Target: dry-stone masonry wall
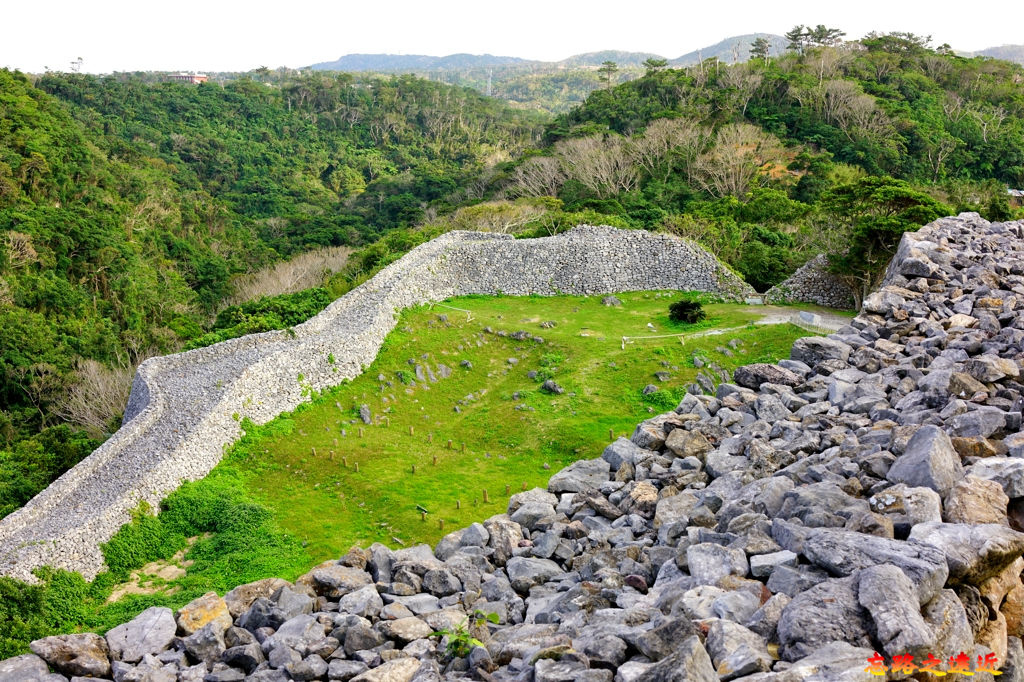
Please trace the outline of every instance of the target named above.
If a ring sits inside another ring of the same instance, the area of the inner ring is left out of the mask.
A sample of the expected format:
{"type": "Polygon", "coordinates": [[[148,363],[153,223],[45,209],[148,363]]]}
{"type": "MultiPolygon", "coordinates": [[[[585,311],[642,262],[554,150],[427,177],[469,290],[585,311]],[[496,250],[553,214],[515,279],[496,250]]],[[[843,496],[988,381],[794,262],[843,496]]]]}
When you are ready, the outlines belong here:
{"type": "Polygon", "coordinates": [[[727,298],[743,298],[752,290],[705,250],[690,242],[649,232],[582,226],[558,236],[518,241],[507,235],[452,232],[419,247],[328,307],[320,314],[289,332],[270,332],[228,341],[211,347],[145,361],[135,377],[123,427],[99,449],[16,512],[0,521],[0,573],[31,581],[31,570],[43,564],[77,571],[90,578],[104,567],[98,544],[109,539],[143,500],[153,507],[184,481],[203,478],[221,458],[225,446],[239,437],[241,417],[261,424],[307,399],[309,390],[320,390],[359,374],[375,357],[384,337],[394,328],[396,312],[408,306],[465,294],[589,294],[646,289],[677,289],[715,292],[727,298]]]}
{"type": "Polygon", "coordinates": [[[826,256],[818,255],[807,262],[785,281],[771,288],[764,296],[765,303],[805,302],[840,309],[851,309],[855,307],[854,298],[848,286],[827,271],[828,261],[826,256]]]}
{"type": "Polygon", "coordinates": [[[469,679],[533,682],[720,682],[848,682],[877,679],[866,670],[871,658],[881,668],[908,654],[918,666],[930,655],[944,671],[959,656],[977,682],[994,680],[984,666],[1001,668],[1003,682],[1024,681],[1024,532],[1024,433],[1021,429],[1024,362],[1024,222],[993,224],[965,213],[905,235],[881,289],[866,300],[862,314],[832,336],[798,339],[787,361],[742,367],[712,395],[690,394],[672,411],[647,420],[607,447],[600,458],[576,462],[551,477],[547,487],[513,495],[506,512],[447,535],[434,548],[424,545],[395,551],[378,544],[321,564],[293,584],[272,578],[200,598],[176,613],[157,606],[108,633],[52,637],[32,642],[32,654],[0,662],[0,679],[46,680],[48,663],[65,676],[92,674],[120,680],[429,682],[469,679]],[[435,631],[467,624],[482,645],[459,650],[435,631]],[[496,614],[497,625],[473,618],[476,613],[496,614]]]}

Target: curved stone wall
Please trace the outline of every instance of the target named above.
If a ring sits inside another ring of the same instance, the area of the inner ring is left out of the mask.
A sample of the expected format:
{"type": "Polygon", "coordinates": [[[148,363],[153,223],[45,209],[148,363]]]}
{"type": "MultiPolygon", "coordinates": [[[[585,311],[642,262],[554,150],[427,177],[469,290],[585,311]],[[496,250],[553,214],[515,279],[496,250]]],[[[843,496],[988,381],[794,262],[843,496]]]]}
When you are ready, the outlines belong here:
{"type": "Polygon", "coordinates": [[[764,296],[765,303],[779,303],[802,302],[815,304],[838,309],[851,309],[855,307],[854,297],[848,286],[828,271],[828,260],[825,255],[820,254],[806,263],[784,281],[768,290],[764,296]]]}
{"type": "Polygon", "coordinates": [[[138,368],[122,427],[102,446],[16,512],[0,520],[0,574],[32,581],[32,569],[45,565],[77,571],[92,579],[104,566],[99,544],[109,539],[142,501],[154,507],[183,482],[203,478],[220,460],[226,447],[239,437],[242,417],[261,424],[305,401],[309,390],[322,390],[359,374],[375,357],[385,337],[396,324],[396,312],[408,306],[468,294],[594,294],[634,290],[672,289],[705,291],[740,300],[754,291],[700,246],[666,235],[585,225],[558,236],[518,241],[507,235],[453,232],[420,246],[295,329],[256,334],[180,354],[149,359],[138,368]]]}

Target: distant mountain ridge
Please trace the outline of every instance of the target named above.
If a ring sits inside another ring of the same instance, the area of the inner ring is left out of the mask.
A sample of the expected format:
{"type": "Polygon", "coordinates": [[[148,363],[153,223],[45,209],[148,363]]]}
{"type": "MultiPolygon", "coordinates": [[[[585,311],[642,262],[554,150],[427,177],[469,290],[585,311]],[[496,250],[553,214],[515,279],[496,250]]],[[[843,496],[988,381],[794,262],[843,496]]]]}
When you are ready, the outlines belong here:
{"type": "Polygon", "coordinates": [[[313,64],[311,68],[315,70],[359,71],[378,71],[435,70],[473,68],[527,64],[530,60],[510,56],[478,55],[459,53],[444,56],[380,54],[359,54],[346,54],[334,61],[313,64]]]}
{"type": "Polygon", "coordinates": [[[714,57],[725,63],[734,63],[748,61],[751,44],[758,38],[764,38],[768,40],[771,46],[771,56],[776,56],[784,53],[789,41],[782,36],[768,33],[756,33],[729,37],[717,43],[688,53],[670,61],[671,66],[688,66],[697,64],[701,61],[714,57]]]}
{"type": "MultiPolygon", "coordinates": [[[[510,56],[480,55],[460,53],[443,56],[420,55],[372,54],[361,53],[344,55],[335,60],[317,63],[310,66],[314,70],[358,71],[373,72],[432,71],[497,67],[511,67],[584,68],[600,66],[605,61],[613,61],[620,67],[641,67],[647,59],[666,59],[656,53],[615,50],[603,50],[574,55],[558,61],[532,60],[510,56]]],[[[667,60],[672,66],[685,66],[695,64],[701,59],[716,57],[726,63],[746,61],[749,57],[750,44],[758,37],[767,38],[771,44],[773,57],[785,51],[787,40],[781,36],[768,33],[756,33],[729,37],[715,44],[685,54],[677,58],[667,60]]]]}
{"type": "Polygon", "coordinates": [[[971,56],[985,56],[1008,61],[1024,64],[1024,45],[1015,45],[1009,44],[1007,45],[997,46],[984,49],[976,52],[968,53],[971,56]]]}

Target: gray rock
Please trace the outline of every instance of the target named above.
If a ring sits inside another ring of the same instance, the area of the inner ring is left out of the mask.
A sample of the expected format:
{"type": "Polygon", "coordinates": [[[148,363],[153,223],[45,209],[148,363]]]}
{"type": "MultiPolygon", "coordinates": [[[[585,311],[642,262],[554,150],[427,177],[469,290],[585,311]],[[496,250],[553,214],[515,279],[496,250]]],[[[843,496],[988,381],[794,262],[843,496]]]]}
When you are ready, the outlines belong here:
{"type": "Polygon", "coordinates": [[[609,479],[610,466],[608,462],[602,459],[593,459],[591,460],[580,460],[563,469],[551,477],[548,484],[548,491],[553,493],[572,492],[579,492],[592,488],[597,488],[609,479]]]}
{"type": "Polygon", "coordinates": [[[385,605],[374,585],[367,585],[342,596],[339,601],[339,611],[345,612],[364,617],[371,618],[376,617],[385,605]]]}
{"type": "Polygon", "coordinates": [[[163,607],[150,607],[129,622],[118,626],[107,632],[106,641],[112,659],[133,663],[140,661],[146,654],[156,654],[168,648],[175,637],[177,626],[171,609],[163,607]]]}
{"type": "Polygon", "coordinates": [[[300,661],[287,664],[285,669],[293,680],[304,681],[321,679],[327,673],[329,668],[327,663],[320,656],[310,655],[300,661]]]}
{"type": "MultiPolygon", "coordinates": [[[[271,648],[278,646],[285,646],[300,652],[324,638],[324,628],[314,616],[303,614],[288,620],[269,638],[271,648]]],[[[268,647],[265,643],[264,648],[268,647]]]]}
{"type": "Polygon", "coordinates": [[[773,662],[761,637],[740,625],[724,620],[715,620],[710,625],[705,643],[720,680],[724,681],[769,670],[773,662]]]}
{"type": "Polygon", "coordinates": [[[907,542],[836,529],[821,528],[810,531],[803,545],[803,554],[810,561],[836,575],[848,576],[863,568],[883,564],[890,564],[902,570],[916,587],[920,604],[926,603],[936,596],[945,584],[949,571],[943,551],[932,545],[912,539],[907,542]]]}
{"type": "Polygon", "coordinates": [[[794,387],[802,383],[802,378],[791,370],[772,364],[759,363],[738,367],[733,373],[733,380],[741,386],[757,390],[765,383],[784,385],[794,387]]]}
{"type": "Polygon", "coordinates": [[[111,668],[107,643],[102,637],[92,633],[58,635],[36,640],[30,643],[30,650],[59,672],[69,676],[74,675],[104,677],[110,674],[111,668]]]}
{"type": "Polygon", "coordinates": [[[48,666],[42,658],[33,654],[26,654],[0,661],[0,682],[38,682],[45,679],[50,675],[48,666]]]}
{"type": "Polygon", "coordinates": [[[372,583],[371,576],[362,570],[338,564],[325,565],[315,569],[308,574],[314,588],[318,594],[331,598],[337,599],[354,590],[372,583]]]}
{"type": "Polygon", "coordinates": [[[982,479],[995,481],[1001,485],[1005,493],[1009,498],[1024,497],[1024,458],[1010,457],[990,457],[978,461],[967,469],[966,475],[975,476],[982,479]]]}
{"type": "Polygon", "coordinates": [[[541,391],[551,394],[563,394],[565,389],[551,379],[547,379],[542,384],[540,388],[541,391]]]}
{"type": "Polygon", "coordinates": [[[564,574],[563,570],[558,564],[551,560],[528,557],[512,557],[507,561],[506,570],[511,585],[517,592],[525,594],[529,592],[530,587],[540,584],[564,574]]]}
{"type": "Polygon", "coordinates": [[[732,575],[743,577],[747,575],[749,567],[746,555],[741,549],[730,548],[712,543],[701,543],[687,548],[686,553],[688,568],[690,574],[698,584],[716,585],[727,576],[732,575]]]}
{"type": "Polygon", "coordinates": [[[443,597],[457,593],[463,588],[461,582],[451,571],[444,569],[433,569],[426,572],[423,577],[423,588],[432,595],[439,597],[443,597]]]}
{"type": "Polygon", "coordinates": [[[858,597],[859,604],[868,612],[874,625],[874,632],[888,656],[907,653],[923,657],[934,647],[934,634],[922,616],[915,586],[899,568],[888,564],[864,568],[859,574],[858,597]]]}
{"type": "Polygon", "coordinates": [[[781,551],[764,554],[751,556],[749,560],[750,570],[752,575],[757,578],[765,578],[769,577],[774,569],[780,565],[789,566],[796,566],[799,555],[787,550],[779,550],[781,551]]]}
{"type": "Polygon", "coordinates": [[[826,337],[805,337],[796,340],[790,354],[790,359],[804,363],[812,367],[826,360],[839,360],[845,363],[849,359],[852,349],[848,344],[826,337]]]}
{"type": "Polygon", "coordinates": [[[363,423],[368,425],[372,423],[372,415],[369,406],[365,404],[362,404],[359,409],[359,417],[363,423]]]}
{"type": "MultiPolygon", "coordinates": [[[[192,634],[180,640],[185,650],[193,660],[204,662],[210,665],[220,660],[226,648],[221,629],[214,622],[204,626],[192,634]]],[[[310,616],[301,616],[298,618],[310,618],[310,616]]],[[[321,626],[320,634],[322,638],[323,631],[321,626]]]]}
{"type": "Polygon", "coordinates": [[[1020,533],[1000,524],[952,524],[937,522],[916,525],[911,532],[909,539],[937,549],[944,555],[949,568],[949,581],[953,584],[964,583],[977,584],[1001,572],[1024,553],[1024,533],[1020,533]]]}
{"type": "Polygon", "coordinates": [[[622,302],[617,297],[612,295],[607,295],[609,296],[604,296],[601,300],[602,305],[612,307],[617,307],[622,305],[622,302]]]}
{"type": "Polygon", "coordinates": [[[330,680],[338,680],[346,682],[368,670],[367,664],[357,661],[334,659],[329,662],[327,677],[330,680]]]}
{"type": "Polygon", "coordinates": [[[233,667],[242,669],[247,673],[251,673],[256,667],[265,661],[263,652],[259,644],[254,642],[249,644],[239,646],[231,647],[225,650],[221,656],[221,661],[226,664],[233,667]]]}
{"type": "Polygon", "coordinates": [[[783,660],[795,661],[811,654],[824,645],[836,641],[845,642],[857,647],[869,648],[873,646],[870,634],[871,621],[869,615],[858,601],[857,588],[858,575],[828,580],[796,595],[782,612],[777,629],[783,660]]]}
{"type": "Polygon", "coordinates": [[[693,635],[688,637],[677,644],[676,649],[672,654],[644,670],[643,675],[644,682],[717,682],[719,678],[708,654],[697,636],[693,635]]]}
{"type": "Polygon", "coordinates": [[[653,661],[658,661],[671,656],[675,652],[680,641],[684,641],[690,637],[696,635],[696,630],[689,618],[673,618],[664,620],[634,639],[634,645],[643,655],[653,661]]]}
{"type": "Polygon", "coordinates": [[[895,483],[905,483],[911,486],[922,486],[930,488],[944,496],[959,479],[965,475],[960,459],[949,438],[941,429],[932,425],[924,425],[917,430],[907,444],[905,452],[897,458],[888,471],[886,478],[895,483]]]}

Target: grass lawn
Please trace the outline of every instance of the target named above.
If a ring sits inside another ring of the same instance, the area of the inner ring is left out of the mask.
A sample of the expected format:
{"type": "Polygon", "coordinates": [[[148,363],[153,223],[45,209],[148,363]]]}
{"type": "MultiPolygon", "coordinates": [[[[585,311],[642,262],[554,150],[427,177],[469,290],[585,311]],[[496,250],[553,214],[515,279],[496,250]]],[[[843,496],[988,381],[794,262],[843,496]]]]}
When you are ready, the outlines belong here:
{"type": "Polygon", "coordinates": [[[247,435],[219,467],[236,471],[255,500],[271,509],[282,527],[302,542],[312,562],[342,555],[352,544],[436,542],[444,533],[505,510],[509,493],[545,484],[550,474],[576,459],[598,456],[613,434],[629,436],[639,420],[674,407],[697,372],[692,359],[695,353],[725,368],[787,356],[793,340],[807,333],[790,325],[752,326],[765,309],[736,305],[707,305],[708,320],[694,326],[669,322],[666,308],[679,294],[642,292],[619,295],[622,307],[602,306],[601,297],[463,297],[446,302],[455,309],[418,307],[405,312],[375,362],[361,376],[247,435]],[[622,337],[736,328],[726,334],[636,340],[623,346],[622,337]],[[540,390],[542,380],[550,377],[566,391],[556,396],[540,390]],[[521,330],[543,338],[543,343],[497,335],[521,330]],[[363,403],[371,409],[374,423],[365,426],[356,416],[363,403]],[[416,366],[432,369],[437,381],[416,379],[416,366]],[[722,352],[731,338],[741,341],[730,357],[722,352]],[[450,378],[440,378],[439,363],[451,368],[450,378]],[[644,397],[642,388],[655,384],[659,391],[644,397]],[[655,372],[668,372],[668,381],[658,380],[655,372]]]}

